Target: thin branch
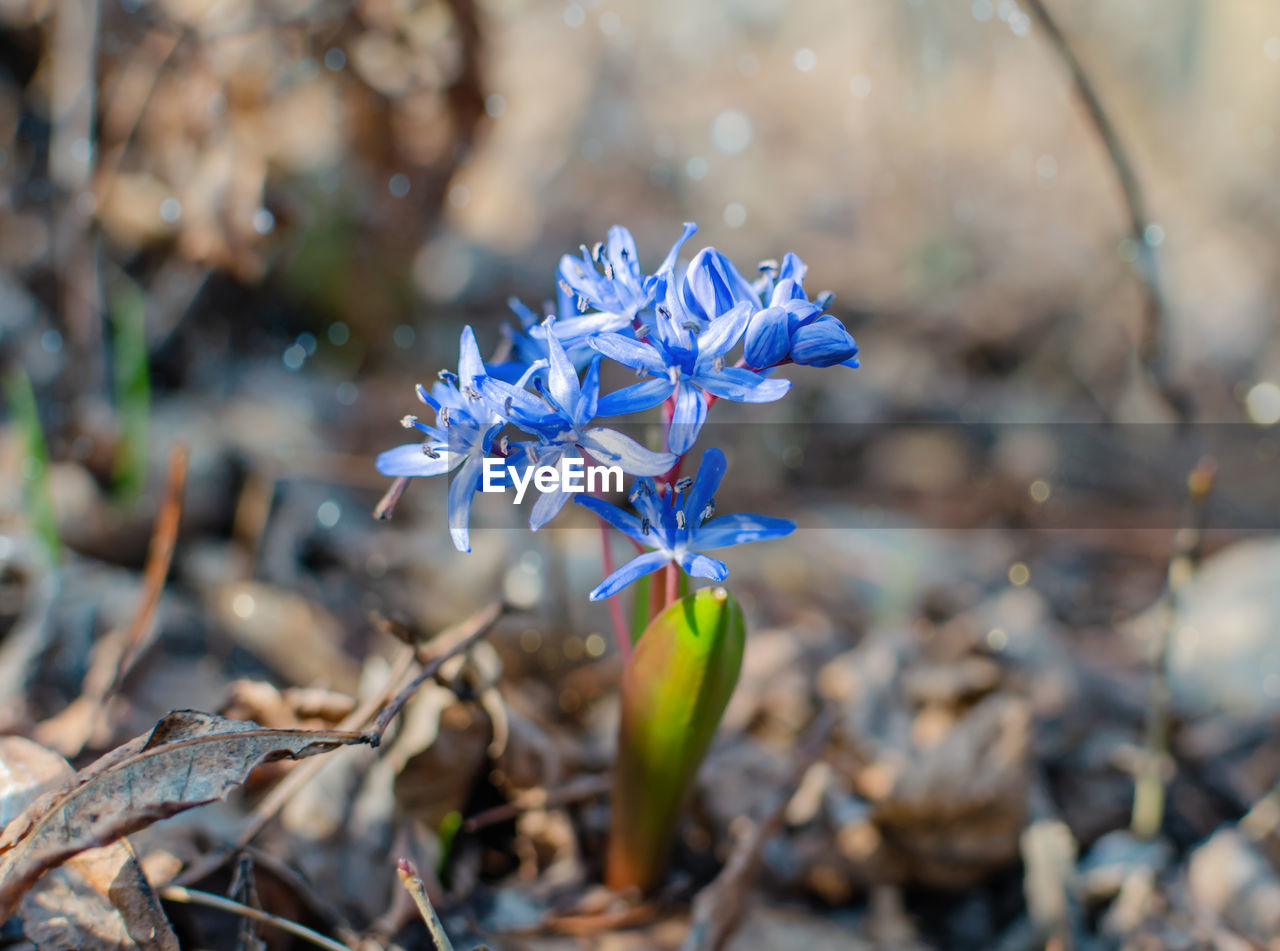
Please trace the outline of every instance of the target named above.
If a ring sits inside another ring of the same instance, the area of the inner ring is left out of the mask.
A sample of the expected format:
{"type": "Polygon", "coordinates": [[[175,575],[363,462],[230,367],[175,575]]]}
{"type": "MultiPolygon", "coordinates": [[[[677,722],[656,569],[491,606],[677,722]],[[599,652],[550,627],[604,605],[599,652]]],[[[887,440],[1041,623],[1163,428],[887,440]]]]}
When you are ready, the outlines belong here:
{"type": "Polygon", "coordinates": [[[205,892],[177,886],[169,886],[160,890],[159,895],[163,900],[178,903],[199,905],[220,910],[275,927],[328,951],[352,951],[349,947],[306,927],[280,917],[220,896],[205,892]]]}
{"type": "Polygon", "coordinates": [[[402,884],[413,900],[427,928],[432,945],[432,951],[453,951],[453,947],[448,938],[428,896],[425,884],[410,861],[402,857],[397,864],[397,871],[402,884]]]}
{"type": "Polygon", "coordinates": [[[820,757],[835,724],[835,718],[829,710],[818,715],[800,743],[787,780],[777,794],[774,803],[746,834],[737,841],[729,858],[721,872],[694,900],[692,923],[680,951],[718,951],[725,946],[740,924],[742,905],[758,869],[760,853],[764,845],[781,827],[789,802],[809,769],[820,757]]]}
{"type": "Polygon", "coordinates": [[[1179,599],[1194,573],[1200,554],[1208,497],[1212,490],[1216,466],[1212,458],[1206,457],[1198,462],[1188,477],[1188,524],[1179,535],[1178,546],[1169,564],[1166,587],[1161,602],[1161,616],[1156,630],[1146,716],[1143,758],[1138,770],[1131,816],[1131,830],[1136,836],[1149,839],[1158,833],[1163,823],[1165,799],[1165,765],[1168,759],[1171,688],[1169,682],[1169,655],[1179,599]]]}
{"type": "Polygon", "coordinates": [[[1125,201],[1131,238],[1135,248],[1135,268],[1144,288],[1146,298],[1143,327],[1138,347],[1139,360],[1150,381],[1181,423],[1190,421],[1191,405],[1187,394],[1175,386],[1168,377],[1167,355],[1168,312],[1160,281],[1158,256],[1148,230],[1150,223],[1144,192],[1133,165],[1115,127],[1082,63],[1043,0],[1027,0],[1027,4],[1057,55],[1070,72],[1075,90],[1109,158],[1125,201]]]}
{"type": "MultiPolygon", "coordinates": [[[[376,748],[380,743],[391,722],[422,684],[436,675],[442,666],[451,658],[470,649],[474,644],[487,634],[505,611],[505,605],[499,601],[494,601],[464,621],[438,636],[434,641],[452,643],[445,651],[426,663],[420,673],[402,689],[398,695],[381,711],[369,735],[370,742],[376,748]]],[[[419,656],[431,648],[427,645],[420,649],[419,656]]]]}

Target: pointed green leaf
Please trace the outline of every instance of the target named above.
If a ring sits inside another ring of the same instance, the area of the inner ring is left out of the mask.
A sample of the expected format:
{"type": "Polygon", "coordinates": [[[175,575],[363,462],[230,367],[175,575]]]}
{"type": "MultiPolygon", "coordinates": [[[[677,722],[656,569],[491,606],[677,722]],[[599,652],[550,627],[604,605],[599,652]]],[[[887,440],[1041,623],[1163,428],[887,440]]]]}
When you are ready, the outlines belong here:
{"type": "Polygon", "coordinates": [[[739,604],[724,588],[704,588],[676,601],[654,619],[640,639],[624,673],[618,759],[614,777],[613,808],[607,878],[610,887],[650,889],[657,884],[666,861],[679,812],[693,778],[706,753],[738,679],[745,640],[745,625],[739,604]]]}

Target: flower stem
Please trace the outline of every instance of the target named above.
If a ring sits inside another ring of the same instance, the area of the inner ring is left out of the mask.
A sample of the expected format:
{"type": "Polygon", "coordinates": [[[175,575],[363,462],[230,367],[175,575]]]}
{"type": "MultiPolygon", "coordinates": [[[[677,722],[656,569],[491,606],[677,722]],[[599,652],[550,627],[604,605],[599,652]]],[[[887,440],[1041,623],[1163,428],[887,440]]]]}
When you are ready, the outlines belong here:
{"type": "MultiPolygon", "coordinates": [[[[629,658],[631,651],[631,637],[620,599],[616,596],[607,598],[616,641],[620,655],[625,662],[629,658]]],[[[602,518],[599,522],[601,536],[603,571],[606,578],[613,574],[614,568],[608,524],[602,518]]]]}

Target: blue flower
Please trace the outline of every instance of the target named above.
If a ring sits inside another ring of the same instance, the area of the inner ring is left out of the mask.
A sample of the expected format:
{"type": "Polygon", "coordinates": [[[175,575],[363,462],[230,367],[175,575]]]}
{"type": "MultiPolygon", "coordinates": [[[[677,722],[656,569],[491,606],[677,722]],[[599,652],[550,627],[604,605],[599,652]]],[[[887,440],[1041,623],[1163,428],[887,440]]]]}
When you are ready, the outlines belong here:
{"type": "MultiPolygon", "coordinates": [[[[603,465],[618,466],[631,475],[653,476],[668,472],[678,459],[674,454],[654,452],[613,429],[588,426],[595,417],[600,396],[600,356],[593,359],[582,382],[552,327],[554,318],[548,318],[545,339],[549,354],[544,380],[532,367],[529,376],[538,394],[488,377],[478,381],[479,392],[492,409],[521,429],[537,437],[536,441],[517,444],[529,464],[555,466],[565,459],[581,459],[585,453],[603,465]]],[[[570,493],[562,488],[541,494],[531,513],[530,526],[535,532],[552,519],[565,505],[570,493]]]]}
{"type": "Polygon", "coordinates": [[[460,551],[469,552],[469,520],[474,494],[479,488],[483,470],[483,462],[505,421],[482,401],[478,387],[486,376],[473,331],[468,325],[461,333],[458,374],[443,370],[430,391],[419,384],[417,391],[420,400],[436,411],[436,425],[427,425],[414,416],[407,416],[401,421],[406,427],[418,429],[426,437],[422,441],[399,446],[379,454],[376,463],[378,471],[387,476],[426,477],[457,471],[450,483],[448,498],[448,519],[452,540],[460,551]]]}
{"type": "Polygon", "coordinates": [[[576,501],[651,551],[639,555],[604,579],[589,595],[591,601],[608,598],[637,579],[675,562],[689,575],[723,582],[729,572],[725,563],[700,552],[715,549],[785,536],[795,529],[793,521],[752,514],[715,515],[714,496],[726,469],[725,455],[716,447],[705,451],[696,477],[658,490],[649,478],[638,479],[630,497],[639,517],[595,497],[579,496],[576,501]]]}
{"type": "Polygon", "coordinates": [[[697,254],[687,268],[682,289],[682,301],[689,313],[703,321],[708,321],[724,315],[740,304],[747,303],[752,313],[760,309],[761,297],[745,279],[727,257],[713,248],[705,248],[697,254]]]}
{"type": "MultiPolygon", "coordinates": [[[[612,332],[630,325],[640,313],[661,298],[681,247],[696,230],[696,224],[686,223],[682,234],[672,247],[663,263],[653,275],[645,277],[641,271],[634,239],[626,228],[615,226],[609,230],[607,241],[590,250],[583,246],[581,260],[567,254],[561,259],[558,274],[564,288],[571,291],[578,297],[578,310],[584,312],[591,306],[602,313],[584,316],[583,328],[594,323],[599,329],[590,332],[612,332]]],[[[557,327],[558,335],[576,333],[579,328],[557,327]]]]}
{"type": "Polygon", "coordinates": [[[609,416],[644,410],[675,397],[667,449],[681,456],[696,442],[707,415],[708,396],[747,403],[770,402],[781,398],[792,386],[788,380],[770,379],[745,368],[725,366],[725,354],[737,344],[747,327],[751,312],[749,301],[741,301],[724,314],[706,321],[687,313],[673,285],[668,287],[665,302],[657,307],[649,343],[618,333],[598,334],[588,339],[591,346],[607,357],[652,378],[607,395],[599,400],[598,415],[609,416]]]}
{"type": "Polygon", "coordinates": [[[776,282],[766,273],[759,286],[762,293],[769,296],[770,304],[752,316],[745,335],[745,359],[750,366],[763,369],[788,361],[803,365],[825,367],[839,364],[857,368],[858,346],[837,317],[821,313],[830,302],[830,295],[823,295],[815,302],[810,301],[803,290],[802,282],[806,267],[796,255],[788,253],[785,257],[776,282]]]}

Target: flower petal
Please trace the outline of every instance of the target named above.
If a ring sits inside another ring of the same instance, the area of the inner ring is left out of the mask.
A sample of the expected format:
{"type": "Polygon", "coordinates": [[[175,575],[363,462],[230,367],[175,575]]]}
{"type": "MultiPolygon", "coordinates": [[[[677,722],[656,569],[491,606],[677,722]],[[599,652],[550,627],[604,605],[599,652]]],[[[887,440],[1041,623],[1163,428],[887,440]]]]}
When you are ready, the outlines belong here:
{"type": "Polygon", "coordinates": [[[462,462],[464,456],[449,452],[446,444],[441,442],[426,444],[438,455],[434,459],[423,450],[424,443],[418,442],[399,446],[379,454],[376,461],[376,467],[381,474],[388,476],[409,476],[414,477],[439,475],[447,472],[462,462]]]}
{"type": "Polygon", "coordinates": [[[680,557],[680,566],[689,576],[707,578],[717,582],[723,581],[729,574],[727,566],[721,561],[700,553],[687,552],[680,557]]]}
{"type": "Polygon", "coordinates": [[[712,320],[709,326],[698,337],[698,366],[709,366],[715,358],[721,357],[735,346],[746,330],[751,319],[752,306],[743,300],[722,316],[712,320]]]}
{"type": "Polygon", "coordinates": [[[458,376],[462,386],[474,386],[477,378],[484,376],[485,371],[473,330],[470,326],[465,326],[461,334],[458,372],[458,376]]]}
{"type": "Polygon", "coordinates": [[[547,334],[547,341],[549,360],[548,385],[552,398],[567,412],[571,413],[578,402],[581,392],[577,372],[575,368],[568,358],[561,342],[553,331],[547,334]]]}
{"type": "Polygon", "coordinates": [[[747,328],[745,336],[745,359],[751,367],[764,368],[773,366],[786,357],[789,349],[790,339],[788,328],[788,314],[785,308],[778,306],[770,306],[755,314],[747,328]]]}
{"type": "Polygon", "coordinates": [[[727,466],[725,456],[720,449],[713,447],[704,451],[693,483],[686,497],[684,508],[686,515],[686,524],[695,528],[701,521],[700,514],[714,495],[723,479],[727,466]]]}
{"type": "Polygon", "coordinates": [[[757,403],[774,401],[782,397],[792,387],[789,380],[763,377],[756,373],[742,368],[728,367],[722,370],[699,374],[693,381],[704,390],[718,397],[737,402],[757,403]]]}
{"type": "Polygon", "coordinates": [[[493,411],[518,426],[536,435],[541,433],[559,417],[550,411],[543,402],[527,391],[489,377],[479,379],[477,388],[485,402],[493,411]]]}
{"type": "Polygon", "coordinates": [[[833,316],[828,315],[798,329],[792,336],[791,347],[791,358],[798,364],[821,367],[831,366],[846,361],[857,354],[858,347],[841,322],[833,316]]]}
{"type": "Polygon", "coordinates": [[[575,500],[577,504],[587,508],[608,523],[643,545],[651,546],[655,540],[652,536],[647,536],[643,533],[641,519],[597,497],[579,494],[575,500]]]}
{"type": "Polygon", "coordinates": [[[713,248],[705,248],[694,257],[687,270],[684,286],[684,300],[690,310],[708,319],[713,319],[727,313],[737,304],[747,302],[753,310],[759,308],[760,302],[751,287],[725,255],[713,248]]]}
{"type": "Polygon", "coordinates": [[[789,520],[753,514],[742,513],[724,515],[711,519],[694,532],[694,542],[699,548],[710,549],[726,547],[786,536],[795,530],[795,523],[789,520]]]}
{"type": "Polygon", "coordinates": [[[655,347],[619,333],[607,333],[590,336],[587,341],[593,349],[614,361],[634,369],[642,369],[658,376],[666,376],[666,364],[655,347]]]}
{"type": "Polygon", "coordinates": [[[563,508],[572,494],[558,486],[547,492],[540,493],[533,506],[530,518],[530,527],[532,531],[537,531],[553,519],[563,508]]]}
{"type": "Polygon", "coordinates": [[[625,564],[608,577],[589,594],[589,599],[593,601],[603,600],[613,595],[642,576],[653,573],[667,564],[672,560],[669,553],[662,551],[650,551],[635,558],[625,564]]]}
{"type": "Polygon", "coordinates": [[[599,398],[596,415],[603,417],[627,414],[648,409],[661,403],[670,395],[674,387],[670,380],[664,377],[651,379],[624,388],[599,398]]]}
{"type": "Polygon", "coordinates": [[[695,443],[707,416],[707,403],[701,391],[687,382],[677,387],[675,404],[668,436],[668,449],[678,455],[686,453],[695,443]]]}
{"type": "Polygon", "coordinates": [[[603,428],[593,428],[583,433],[578,445],[603,465],[619,466],[628,474],[644,476],[660,475],[670,470],[678,458],[674,454],[651,451],[636,441],[614,430],[603,428]]]}
{"type": "Polygon", "coordinates": [[[615,225],[609,229],[606,242],[606,254],[615,279],[621,279],[636,290],[640,290],[641,278],[637,248],[630,231],[624,227],[615,225]]]}
{"type": "Polygon", "coordinates": [[[452,480],[449,487],[447,509],[451,536],[456,548],[463,552],[470,552],[469,535],[469,521],[474,495],[480,485],[483,461],[479,455],[471,454],[452,480]]]}
{"type": "Polygon", "coordinates": [[[574,408],[574,424],[579,427],[586,425],[596,416],[600,392],[600,368],[601,358],[598,354],[591,360],[581,386],[581,395],[578,405],[574,408]]]}

